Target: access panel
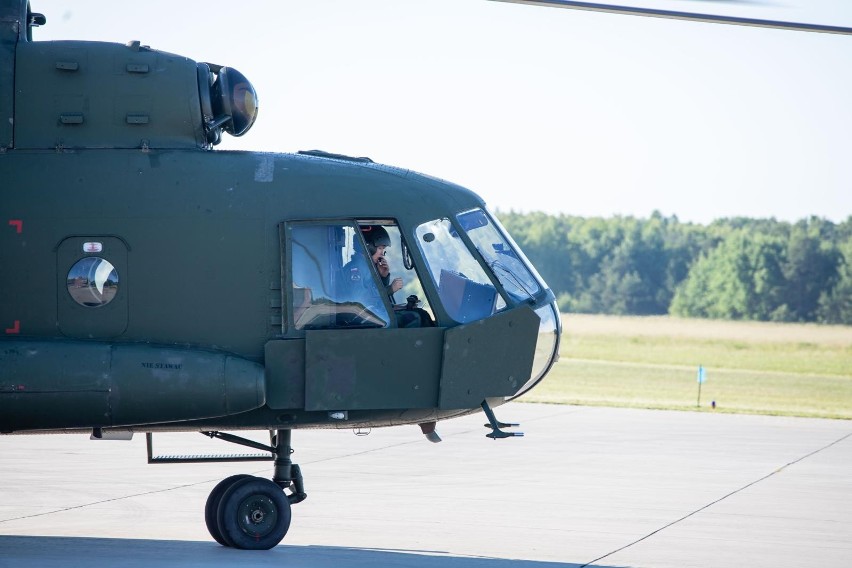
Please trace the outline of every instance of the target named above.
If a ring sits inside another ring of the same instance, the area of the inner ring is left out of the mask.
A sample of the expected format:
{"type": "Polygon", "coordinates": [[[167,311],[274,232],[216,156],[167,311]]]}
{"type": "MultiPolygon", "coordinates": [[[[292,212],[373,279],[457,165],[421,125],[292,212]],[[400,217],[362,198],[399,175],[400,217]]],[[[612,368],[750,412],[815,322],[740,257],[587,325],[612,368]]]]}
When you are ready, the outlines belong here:
{"type": "Polygon", "coordinates": [[[528,306],[521,306],[472,323],[448,329],[445,338],[439,407],[443,409],[475,408],[486,398],[512,396],[530,378],[540,322],[538,315],[528,306]]]}
{"type": "Polygon", "coordinates": [[[403,329],[319,330],[306,332],[306,365],[305,410],[411,409],[416,408],[433,408],[437,405],[444,328],[407,328],[403,329]]]}

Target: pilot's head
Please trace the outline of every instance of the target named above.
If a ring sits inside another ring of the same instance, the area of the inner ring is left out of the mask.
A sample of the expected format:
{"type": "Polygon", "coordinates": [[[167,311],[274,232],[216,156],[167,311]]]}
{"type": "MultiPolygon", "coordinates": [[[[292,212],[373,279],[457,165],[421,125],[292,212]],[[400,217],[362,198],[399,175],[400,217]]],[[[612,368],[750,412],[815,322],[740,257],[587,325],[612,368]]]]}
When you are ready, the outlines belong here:
{"type": "Polygon", "coordinates": [[[363,236],[367,246],[370,255],[374,263],[384,256],[386,247],[390,247],[391,243],[389,235],[384,227],[377,225],[365,225],[360,227],[363,236]]]}

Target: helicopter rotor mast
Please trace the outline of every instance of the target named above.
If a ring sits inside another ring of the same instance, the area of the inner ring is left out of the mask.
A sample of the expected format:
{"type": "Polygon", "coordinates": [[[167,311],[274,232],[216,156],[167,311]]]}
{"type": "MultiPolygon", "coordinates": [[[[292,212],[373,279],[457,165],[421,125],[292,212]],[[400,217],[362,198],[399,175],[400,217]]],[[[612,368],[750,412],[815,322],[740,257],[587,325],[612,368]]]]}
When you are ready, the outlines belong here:
{"type": "Polygon", "coordinates": [[[710,14],[704,14],[647,8],[565,0],[491,0],[510,3],[581,10],[628,15],[632,15],[702,22],[780,29],[792,31],[801,31],[852,35],[852,28],[808,23],[769,20],[710,14]]]}

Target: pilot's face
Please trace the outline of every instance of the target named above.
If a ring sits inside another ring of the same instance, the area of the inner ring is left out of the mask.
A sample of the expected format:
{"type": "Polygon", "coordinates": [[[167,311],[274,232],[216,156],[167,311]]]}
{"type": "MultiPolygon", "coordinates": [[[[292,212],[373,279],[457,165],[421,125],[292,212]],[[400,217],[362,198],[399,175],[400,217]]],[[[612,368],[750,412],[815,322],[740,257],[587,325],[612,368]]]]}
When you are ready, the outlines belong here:
{"type": "Polygon", "coordinates": [[[378,271],[381,276],[386,276],[389,272],[389,267],[385,257],[386,251],[386,246],[378,246],[372,256],[372,260],[378,271]]]}
{"type": "Polygon", "coordinates": [[[376,247],[376,249],[372,256],[372,260],[374,264],[377,264],[381,261],[379,260],[384,258],[386,254],[386,246],[381,245],[376,247]]]}

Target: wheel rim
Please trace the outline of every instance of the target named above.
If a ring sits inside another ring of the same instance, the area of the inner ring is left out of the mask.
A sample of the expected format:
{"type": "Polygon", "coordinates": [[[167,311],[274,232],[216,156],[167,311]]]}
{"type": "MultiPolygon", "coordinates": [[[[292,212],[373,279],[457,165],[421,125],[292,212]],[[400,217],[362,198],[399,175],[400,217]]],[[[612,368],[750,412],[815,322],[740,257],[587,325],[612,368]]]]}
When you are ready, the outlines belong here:
{"type": "Polygon", "coordinates": [[[261,495],[251,495],[242,501],[238,508],[238,524],[240,529],[247,535],[253,538],[261,538],[266,536],[275,528],[278,518],[278,509],[274,502],[268,497],[261,495]]]}

